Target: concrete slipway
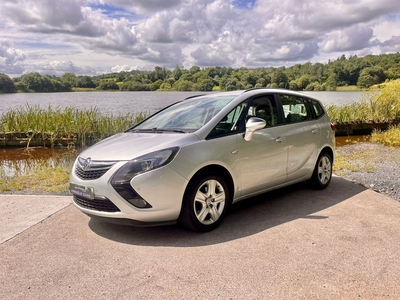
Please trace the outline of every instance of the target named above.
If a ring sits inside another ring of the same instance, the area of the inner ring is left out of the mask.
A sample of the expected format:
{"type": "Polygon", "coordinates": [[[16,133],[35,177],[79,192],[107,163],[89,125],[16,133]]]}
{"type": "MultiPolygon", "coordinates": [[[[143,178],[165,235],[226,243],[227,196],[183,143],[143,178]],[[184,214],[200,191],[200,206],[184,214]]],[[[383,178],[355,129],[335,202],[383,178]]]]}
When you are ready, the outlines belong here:
{"type": "Polygon", "coordinates": [[[400,202],[334,176],[330,186],[324,191],[313,191],[301,184],[259,196],[233,206],[223,223],[217,230],[204,234],[195,233],[176,226],[145,228],[126,227],[95,222],[72,206],[70,197],[0,195],[0,299],[369,299],[400,299],[400,202]]]}

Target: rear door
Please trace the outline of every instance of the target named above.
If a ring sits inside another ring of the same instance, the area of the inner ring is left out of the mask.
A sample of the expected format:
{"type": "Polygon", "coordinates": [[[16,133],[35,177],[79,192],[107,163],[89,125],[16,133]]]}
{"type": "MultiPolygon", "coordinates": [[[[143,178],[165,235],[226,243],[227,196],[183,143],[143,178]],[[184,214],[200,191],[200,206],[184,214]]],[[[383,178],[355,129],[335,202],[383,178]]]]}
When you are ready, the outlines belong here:
{"type": "Polygon", "coordinates": [[[320,136],[321,132],[319,124],[314,118],[310,103],[307,98],[303,97],[286,94],[280,94],[279,97],[281,105],[283,109],[284,119],[284,135],[286,139],[288,149],[287,180],[289,182],[303,177],[313,170],[318,153],[318,149],[320,142],[320,136]]]}

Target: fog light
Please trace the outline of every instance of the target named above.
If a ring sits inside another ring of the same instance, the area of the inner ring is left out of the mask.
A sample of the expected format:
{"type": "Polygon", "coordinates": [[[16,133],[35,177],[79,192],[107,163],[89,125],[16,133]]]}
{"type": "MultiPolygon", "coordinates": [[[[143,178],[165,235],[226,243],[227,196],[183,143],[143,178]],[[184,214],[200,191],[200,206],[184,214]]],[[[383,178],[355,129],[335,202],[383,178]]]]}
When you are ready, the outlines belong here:
{"type": "Polygon", "coordinates": [[[123,198],[131,204],[139,208],[151,208],[152,206],[138,195],[134,189],[129,185],[131,184],[122,184],[117,186],[113,186],[116,191],[123,198]]]}
{"type": "Polygon", "coordinates": [[[151,207],[151,205],[147,203],[144,199],[139,198],[135,199],[131,198],[133,199],[126,199],[128,202],[137,207],[142,208],[147,208],[151,207]]]}

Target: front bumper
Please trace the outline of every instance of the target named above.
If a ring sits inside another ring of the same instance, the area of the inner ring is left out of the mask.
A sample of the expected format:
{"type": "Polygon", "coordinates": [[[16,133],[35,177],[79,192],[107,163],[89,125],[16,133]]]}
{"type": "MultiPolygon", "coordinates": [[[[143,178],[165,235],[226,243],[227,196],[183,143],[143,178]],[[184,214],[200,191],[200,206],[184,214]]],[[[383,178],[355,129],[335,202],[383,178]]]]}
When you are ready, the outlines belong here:
{"type": "Polygon", "coordinates": [[[93,191],[94,199],[89,199],[82,195],[73,195],[73,204],[84,213],[92,217],[98,217],[112,219],[119,219],[118,223],[124,223],[124,220],[130,220],[126,223],[130,223],[137,226],[144,226],[145,223],[152,223],[157,225],[166,223],[172,223],[176,221],[180,213],[184,193],[188,180],[167,166],[162,167],[136,176],[131,180],[131,186],[138,194],[152,206],[151,208],[137,208],[119,195],[112,186],[110,182],[113,175],[125,162],[119,162],[114,165],[103,175],[99,178],[94,180],[84,180],[75,175],[75,164],[72,170],[70,178],[70,183],[88,188],[93,191]]]}

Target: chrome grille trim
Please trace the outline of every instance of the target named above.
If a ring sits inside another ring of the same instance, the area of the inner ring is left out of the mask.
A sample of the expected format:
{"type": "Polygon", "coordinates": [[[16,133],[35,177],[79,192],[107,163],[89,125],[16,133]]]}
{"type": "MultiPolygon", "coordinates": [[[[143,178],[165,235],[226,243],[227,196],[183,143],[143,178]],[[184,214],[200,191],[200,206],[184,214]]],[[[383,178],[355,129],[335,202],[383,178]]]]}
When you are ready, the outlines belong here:
{"type": "Polygon", "coordinates": [[[76,176],[83,180],[94,180],[99,178],[107,172],[116,162],[117,161],[93,161],[89,158],[87,159],[81,158],[83,157],[78,157],[77,163],[76,165],[75,172],[76,176]]]}
{"type": "Polygon", "coordinates": [[[103,175],[108,171],[108,169],[89,171],[84,171],[80,166],[76,166],[75,172],[76,176],[83,180],[94,180],[99,178],[103,175]]]}

